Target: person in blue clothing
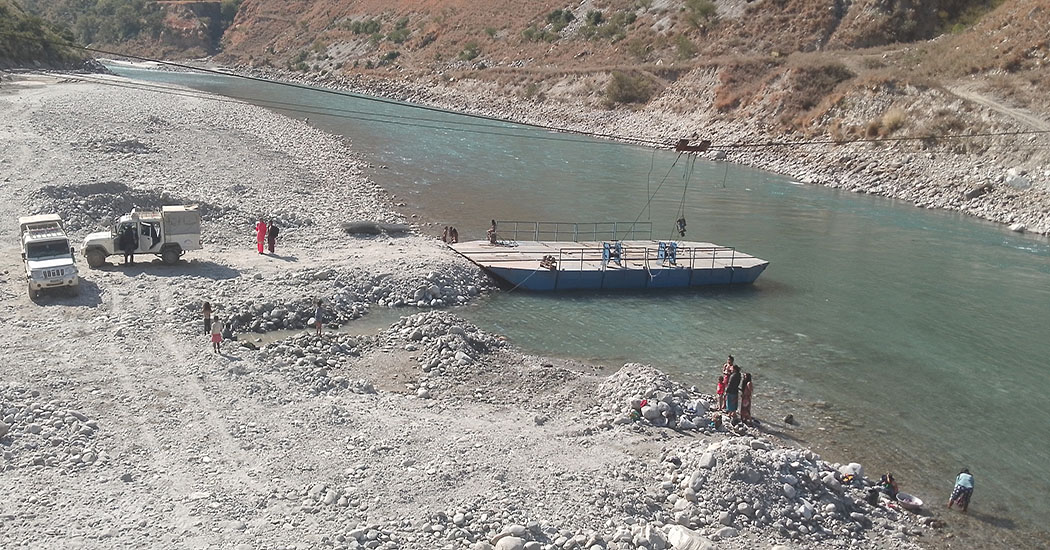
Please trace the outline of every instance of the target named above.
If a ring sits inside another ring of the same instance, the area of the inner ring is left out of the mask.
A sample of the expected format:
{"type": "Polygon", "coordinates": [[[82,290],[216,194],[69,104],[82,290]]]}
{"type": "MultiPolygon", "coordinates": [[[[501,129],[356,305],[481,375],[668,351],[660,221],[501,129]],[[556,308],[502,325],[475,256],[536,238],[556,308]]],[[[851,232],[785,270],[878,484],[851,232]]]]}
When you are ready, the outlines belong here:
{"type": "Polygon", "coordinates": [[[953,504],[958,504],[960,508],[964,513],[967,511],[969,502],[974,488],[974,478],[968,469],[964,468],[957,476],[956,483],[947,505],[948,508],[952,508],[953,504]]]}

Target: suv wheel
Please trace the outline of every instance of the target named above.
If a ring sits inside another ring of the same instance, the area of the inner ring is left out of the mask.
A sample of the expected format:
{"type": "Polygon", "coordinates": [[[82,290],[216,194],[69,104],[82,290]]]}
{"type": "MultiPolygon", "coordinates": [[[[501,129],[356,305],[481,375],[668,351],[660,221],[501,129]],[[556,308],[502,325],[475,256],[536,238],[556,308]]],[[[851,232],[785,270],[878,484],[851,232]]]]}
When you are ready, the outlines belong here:
{"type": "Polygon", "coordinates": [[[173,246],[163,250],[161,256],[164,263],[168,265],[175,265],[178,261],[180,256],[180,252],[179,247],[173,246]]]}
{"type": "Polygon", "coordinates": [[[98,268],[102,266],[105,262],[106,257],[104,253],[97,249],[91,249],[86,252],[85,256],[89,267],[94,268],[98,268]]]}

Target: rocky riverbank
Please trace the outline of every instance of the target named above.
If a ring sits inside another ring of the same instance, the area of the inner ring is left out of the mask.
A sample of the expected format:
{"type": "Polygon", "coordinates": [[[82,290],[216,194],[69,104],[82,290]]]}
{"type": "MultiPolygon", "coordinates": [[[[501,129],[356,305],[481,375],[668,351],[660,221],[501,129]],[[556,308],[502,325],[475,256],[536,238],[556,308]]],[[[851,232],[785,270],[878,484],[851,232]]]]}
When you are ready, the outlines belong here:
{"type": "Polygon", "coordinates": [[[1045,134],[1008,135],[1013,132],[1048,131],[1050,124],[1031,117],[1012,117],[1010,108],[994,109],[995,101],[972,102],[972,93],[956,95],[949,90],[909,87],[873,91],[865,103],[847,111],[838,108],[827,114],[861,126],[880,117],[891,105],[920,119],[940,119],[952,113],[955,130],[940,132],[917,123],[906,134],[914,136],[975,133],[1008,134],[969,139],[934,139],[901,142],[836,144],[829,136],[774,135],[761,120],[732,120],[706,110],[705,104],[717,83],[715,77],[673,84],[662,97],[640,110],[595,110],[582,101],[526,99],[506,96],[492,83],[435,78],[427,83],[403,79],[367,80],[363,78],[319,77],[270,69],[239,67],[239,71],[257,76],[371,94],[394,99],[533,124],[550,125],[573,130],[629,136],[672,144],[680,137],[696,134],[715,143],[715,149],[705,155],[710,159],[746,165],[783,174],[803,182],[909,201],[919,207],[958,211],[1008,226],[1011,230],[1042,235],[1050,234],[1050,157],[1045,146],[1045,134]]]}
{"type": "Polygon", "coordinates": [[[148,260],[84,271],[79,297],[45,296],[35,303],[26,298],[12,224],[0,225],[0,315],[7,376],[0,386],[0,445],[4,450],[0,486],[0,545],[5,548],[132,547],[467,549],[720,549],[911,548],[940,538],[939,522],[888,503],[872,505],[862,500],[870,484],[859,465],[827,463],[812,451],[787,447],[763,426],[720,430],[708,424],[711,395],[680,385],[655,369],[634,363],[615,368],[523,354],[500,337],[443,309],[491,290],[486,277],[434,239],[411,234],[348,235],[340,229],[345,220],[401,221],[347,143],[257,107],[49,78],[31,78],[0,92],[0,213],[8,220],[29,212],[62,211],[77,238],[134,206],[199,201],[205,214],[206,246],[172,267],[148,260]],[[403,309],[404,317],[377,335],[308,331],[263,344],[253,332],[303,327],[316,299],[324,300],[334,326],[382,307],[403,309]],[[241,332],[218,354],[211,352],[197,312],[206,299],[241,332]],[[256,253],[249,226],[259,216],[279,217],[287,227],[274,255],[256,253]]]}

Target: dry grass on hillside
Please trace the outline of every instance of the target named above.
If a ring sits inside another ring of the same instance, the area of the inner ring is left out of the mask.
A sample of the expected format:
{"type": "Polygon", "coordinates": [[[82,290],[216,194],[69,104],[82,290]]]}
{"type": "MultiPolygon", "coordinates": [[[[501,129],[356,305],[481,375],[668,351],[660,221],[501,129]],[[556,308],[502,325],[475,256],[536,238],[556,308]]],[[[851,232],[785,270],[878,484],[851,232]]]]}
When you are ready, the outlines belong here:
{"type": "MultiPolygon", "coordinates": [[[[581,4],[550,0],[530,2],[443,0],[257,0],[247,3],[226,38],[228,52],[219,62],[266,64],[295,70],[401,78],[422,78],[476,87],[531,101],[558,101],[638,108],[681,80],[688,89],[691,70],[720,72],[712,103],[699,107],[727,117],[759,117],[780,130],[826,131],[828,110],[843,109],[843,100],[870,87],[894,82],[934,87],[968,75],[993,76],[997,89],[1020,105],[1049,104],[1046,94],[1035,97],[1050,84],[1048,41],[1050,6],[1043,0],[932,0],[918,3],[858,0],[829,9],[827,0],[758,0],[751,3],[716,0],[717,14],[703,0],[589,0],[581,4]],[[954,32],[932,41],[901,44],[895,41],[928,37],[952,28],[954,32]]],[[[841,131],[856,135],[891,135],[901,127],[881,111],[842,125],[841,131]]]]}

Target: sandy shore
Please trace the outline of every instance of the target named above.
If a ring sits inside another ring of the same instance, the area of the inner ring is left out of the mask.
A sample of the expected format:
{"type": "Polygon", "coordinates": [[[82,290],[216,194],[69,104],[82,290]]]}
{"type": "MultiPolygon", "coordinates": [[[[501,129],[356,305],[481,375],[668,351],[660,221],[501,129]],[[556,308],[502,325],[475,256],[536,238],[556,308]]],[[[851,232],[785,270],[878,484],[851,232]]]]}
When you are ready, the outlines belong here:
{"type": "Polygon", "coordinates": [[[415,235],[348,236],[337,228],[346,219],[401,221],[348,143],[261,108],[39,77],[0,86],[0,209],[10,223],[0,224],[2,346],[8,365],[1,387],[0,547],[9,548],[129,547],[470,549],[797,548],[908,548],[942,539],[941,523],[932,516],[866,504],[859,465],[829,464],[812,451],[785,446],[772,428],[789,429],[769,417],[763,429],[711,430],[703,412],[713,398],[642,365],[598,366],[522,354],[498,336],[435,307],[463,303],[492,290],[484,275],[433,239],[415,235]],[[131,207],[158,202],[200,202],[205,215],[206,247],[172,268],[152,262],[90,270],[80,261],[84,281],[78,298],[49,295],[32,304],[24,289],[13,220],[21,214],[58,211],[68,219],[75,240],[131,207]],[[334,322],[346,321],[397,304],[406,316],[377,335],[327,330],[325,336],[294,335],[253,350],[230,341],[221,355],[212,354],[199,326],[198,307],[207,298],[242,329],[296,329],[317,297],[330,304],[334,322]],[[248,227],[260,214],[280,218],[285,228],[276,256],[256,254],[248,227]],[[648,399],[643,419],[631,419],[631,401],[648,399]]]}

